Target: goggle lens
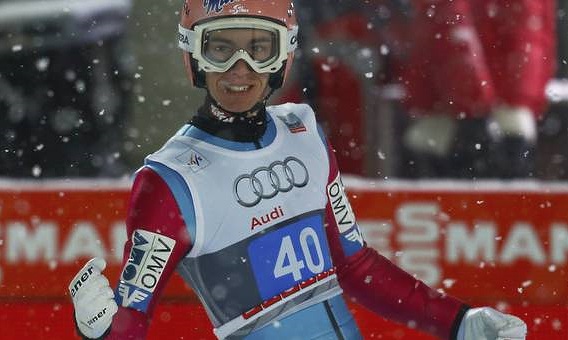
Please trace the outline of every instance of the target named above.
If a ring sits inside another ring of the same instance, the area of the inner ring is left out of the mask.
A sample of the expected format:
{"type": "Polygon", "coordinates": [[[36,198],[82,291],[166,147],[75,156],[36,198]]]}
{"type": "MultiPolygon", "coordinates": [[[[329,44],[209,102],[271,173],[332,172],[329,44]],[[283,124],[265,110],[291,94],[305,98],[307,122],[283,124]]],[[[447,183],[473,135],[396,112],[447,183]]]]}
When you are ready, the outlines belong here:
{"type": "Polygon", "coordinates": [[[244,51],[249,55],[252,60],[259,64],[267,62],[278,56],[278,32],[263,29],[249,28],[231,28],[229,29],[220,29],[204,32],[202,49],[204,57],[211,63],[224,63],[230,60],[235,53],[244,51]]]}

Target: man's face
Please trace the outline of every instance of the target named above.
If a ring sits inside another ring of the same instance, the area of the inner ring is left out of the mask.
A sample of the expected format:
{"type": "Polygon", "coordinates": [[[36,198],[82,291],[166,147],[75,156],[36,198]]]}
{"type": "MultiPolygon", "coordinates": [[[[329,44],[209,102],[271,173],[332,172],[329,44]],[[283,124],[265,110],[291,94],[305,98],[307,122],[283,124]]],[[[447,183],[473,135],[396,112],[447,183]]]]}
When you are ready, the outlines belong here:
{"type": "MultiPolygon", "coordinates": [[[[221,73],[210,72],[206,73],[206,83],[211,95],[220,105],[223,109],[234,112],[244,112],[250,109],[264,98],[268,92],[269,73],[257,73],[252,70],[245,61],[241,59],[236,62],[228,71],[221,73]]],[[[212,32],[208,35],[206,45],[206,53],[217,58],[230,58],[235,51],[241,49],[246,51],[256,60],[270,53],[269,49],[274,48],[270,33],[260,30],[238,29],[230,29],[212,32]]]]}

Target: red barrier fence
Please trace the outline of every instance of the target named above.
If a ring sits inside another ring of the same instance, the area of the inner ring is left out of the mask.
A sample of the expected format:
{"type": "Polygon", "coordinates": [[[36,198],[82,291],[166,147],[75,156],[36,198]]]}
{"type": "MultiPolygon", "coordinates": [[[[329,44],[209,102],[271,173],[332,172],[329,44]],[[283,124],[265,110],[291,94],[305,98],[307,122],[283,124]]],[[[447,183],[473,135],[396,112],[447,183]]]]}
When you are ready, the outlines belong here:
{"type": "MultiPolygon", "coordinates": [[[[528,182],[503,183],[495,182],[375,182],[346,177],[345,182],[355,211],[368,243],[395,262],[431,285],[457,296],[474,305],[488,305],[520,315],[529,325],[529,339],[568,339],[568,186],[528,182]]],[[[74,331],[66,285],[86,260],[94,256],[104,256],[110,265],[106,272],[112,282],[117,280],[122,253],[122,245],[126,238],[123,219],[126,213],[129,183],[110,181],[0,181],[0,335],[0,339],[68,339],[74,331]]],[[[165,299],[156,312],[149,339],[155,339],[166,331],[169,339],[213,339],[209,324],[193,293],[177,277],[168,285],[165,299]]],[[[383,320],[352,304],[353,310],[366,338],[393,339],[430,339],[383,320]]]]}

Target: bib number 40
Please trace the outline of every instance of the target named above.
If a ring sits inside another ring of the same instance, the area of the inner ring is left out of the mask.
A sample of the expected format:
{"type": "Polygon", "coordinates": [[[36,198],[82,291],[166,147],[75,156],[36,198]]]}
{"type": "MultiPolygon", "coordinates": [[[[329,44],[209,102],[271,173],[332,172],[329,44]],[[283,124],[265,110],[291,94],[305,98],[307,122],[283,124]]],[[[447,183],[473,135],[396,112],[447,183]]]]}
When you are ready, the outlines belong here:
{"type": "Polygon", "coordinates": [[[262,299],[267,300],[282,292],[327,270],[332,268],[332,262],[325,232],[323,218],[320,214],[314,214],[289,223],[265,234],[261,234],[250,242],[247,249],[247,253],[253,274],[262,299]]]}
{"type": "Polygon", "coordinates": [[[324,271],[325,263],[321,245],[317,232],[312,227],[306,227],[300,233],[298,239],[294,239],[290,236],[283,237],[281,242],[280,247],[273,272],[275,279],[292,274],[294,281],[299,281],[303,279],[301,271],[306,267],[314,275],[324,271]]]}

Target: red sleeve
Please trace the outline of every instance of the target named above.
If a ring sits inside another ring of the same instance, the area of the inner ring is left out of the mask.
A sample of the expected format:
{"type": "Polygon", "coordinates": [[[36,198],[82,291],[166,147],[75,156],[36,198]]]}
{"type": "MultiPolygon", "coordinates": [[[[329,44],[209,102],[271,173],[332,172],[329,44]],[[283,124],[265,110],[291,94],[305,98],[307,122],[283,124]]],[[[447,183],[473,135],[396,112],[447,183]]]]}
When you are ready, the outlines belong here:
{"type": "Polygon", "coordinates": [[[191,240],[179,208],[167,184],[157,173],[147,167],[137,173],[132,189],[126,223],[128,239],[124,247],[123,269],[129,260],[132,247],[132,236],[135,230],[144,230],[166,236],[176,241],[169,258],[162,272],[153,294],[146,313],[120,306],[118,312],[114,317],[110,333],[107,339],[145,339],[150,319],[154,308],[178,263],[189,251],[191,247],[191,240]]]}
{"type": "MultiPolygon", "coordinates": [[[[461,319],[467,308],[462,302],[450,296],[442,294],[430,288],[420,281],[416,279],[364,244],[360,249],[351,255],[347,255],[341,241],[341,237],[329,199],[326,209],[327,234],[334,262],[336,266],[340,285],[349,296],[359,303],[385,318],[407,325],[411,325],[426,332],[444,339],[449,339],[455,336],[461,319]]],[[[339,174],[332,148],[328,147],[330,166],[329,184],[336,179],[339,174]]]]}

